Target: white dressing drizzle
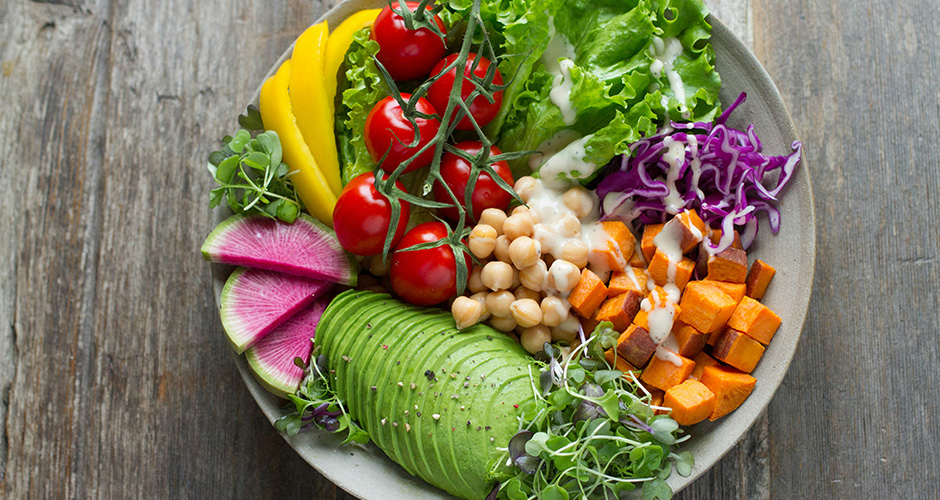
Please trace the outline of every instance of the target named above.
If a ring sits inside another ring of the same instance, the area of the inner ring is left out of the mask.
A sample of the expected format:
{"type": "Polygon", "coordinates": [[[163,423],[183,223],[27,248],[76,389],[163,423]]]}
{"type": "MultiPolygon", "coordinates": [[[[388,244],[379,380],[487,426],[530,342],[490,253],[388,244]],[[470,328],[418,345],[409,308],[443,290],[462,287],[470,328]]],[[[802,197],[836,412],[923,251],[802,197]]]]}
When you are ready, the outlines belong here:
{"type": "Polygon", "coordinates": [[[674,215],[683,210],[685,203],[680,194],[677,188],[676,183],[680,176],[680,171],[685,159],[685,147],[683,143],[675,140],[671,137],[667,137],[662,141],[667,150],[662,156],[663,160],[670,166],[667,172],[666,183],[669,190],[668,194],[664,199],[665,209],[667,213],[674,215]]]}
{"type": "Polygon", "coordinates": [[[686,93],[682,79],[674,67],[675,60],[683,53],[682,43],[675,37],[668,37],[664,39],[654,36],[650,49],[651,55],[654,59],[650,66],[650,70],[653,77],[659,79],[664,72],[679,103],[679,111],[684,119],[690,119],[691,115],[686,104],[686,93]]]}
{"type": "Polygon", "coordinates": [[[549,16],[549,28],[550,40],[540,60],[548,73],[554,75],[552,88],[549,95],[551,102],[557,106],[561,113],[564,123],[569,126],[575,123],[577,116],[577,109],[572,105],[570,97],[573,83],[569,69],[574,66],[575,50],[563,33],[557,33],[554,26],[553,17],[549,16]]]}
{"type": "Polygon", "coordinates": [[[569,187],[575,180],[589,177],[598,168],[595,164],[585,161],[586,153],[585,145],[594,135],[590,134],[569,144],[546,160],[539,169],[539,174],[544,185],[553,189],[563,189],[569,187]]]}

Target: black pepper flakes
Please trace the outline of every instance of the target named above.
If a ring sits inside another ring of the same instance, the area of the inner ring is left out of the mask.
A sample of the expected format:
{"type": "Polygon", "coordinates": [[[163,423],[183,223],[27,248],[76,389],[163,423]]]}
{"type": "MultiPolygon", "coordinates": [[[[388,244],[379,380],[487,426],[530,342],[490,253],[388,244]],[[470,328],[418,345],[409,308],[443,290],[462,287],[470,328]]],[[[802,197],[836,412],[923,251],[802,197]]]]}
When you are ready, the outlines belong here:
{"type": "Polygon", "coordinates": [[[433,381],[435,377],[435,376],[434,372],[430,370],[426,370],[424,373],[425,377],[428,378],[429,381],[433,381]]]}

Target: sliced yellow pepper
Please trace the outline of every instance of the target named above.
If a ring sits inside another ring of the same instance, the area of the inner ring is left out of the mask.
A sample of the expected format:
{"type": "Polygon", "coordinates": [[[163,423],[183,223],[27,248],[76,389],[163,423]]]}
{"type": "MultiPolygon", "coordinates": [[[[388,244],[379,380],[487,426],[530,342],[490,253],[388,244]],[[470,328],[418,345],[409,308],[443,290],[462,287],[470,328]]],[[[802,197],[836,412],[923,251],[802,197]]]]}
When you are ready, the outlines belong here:
{"type": "Polygon", "coordinates": [[[370,9],[357,12],[346,19],[331,33],[327,41],[326,50],[324,75],[325,79],[326,93],[329,99],[331,117],[335,112],[335,100],[338,72],[345,59],[346,54],[356,32],[365,27],[372,25],[381,9],[370,9]]]}
{"type": "Polygon", "coordinates": [[[300,130],[320,169],[334,193],[338,196],[342,188],[334,130],[334,119],[324,83],[324,58],[328,35],[328,24],[324,21],[305,30],[296,40],[292,54],[292,68],[289,84],[290,102],[300,130]]]}
{"type": "Polygon", "coordinates": [[[260,93],[260,110],[266,129],[273,130],[278,134],[282,148],[284,160],[292,170],[291,179],[309,213],[332,228],[332,213],[338,197],[330,186],[320,169],[303,136],[294,116],[288,89],[292,71],[292,61],[287,59],[274,76],[265,81],[260,93]]]}

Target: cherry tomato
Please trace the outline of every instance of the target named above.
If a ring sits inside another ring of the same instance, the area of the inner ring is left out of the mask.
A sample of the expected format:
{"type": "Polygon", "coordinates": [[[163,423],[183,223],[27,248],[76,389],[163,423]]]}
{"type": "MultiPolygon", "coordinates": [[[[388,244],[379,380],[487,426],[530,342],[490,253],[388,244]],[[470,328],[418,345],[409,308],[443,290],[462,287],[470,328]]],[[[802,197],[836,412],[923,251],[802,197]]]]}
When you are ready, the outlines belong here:
{"type": "MultiPolygon", "coordinates": [[[[370,36],[374,40],[378,42],[380,48],[376,56],[395,81],[403,81],[426,78],[435,63],[445,56],[446,49],[444,41],[430,29],[426,27],[415,30],[408,29],[403,18],[386,5],[375,19],[370,36]]],[[[438,16],[434,16],[434,20],[444,35],[446,35],[444,24],[438,16]]],[[[406,2],[408,9],[416,13],[419,2],[406,2]]],[[[401,4],[397,1],[394,5],[396,10],[401,10],[401,4]]]]}
{"type": "MultiPolygon", "coordinates": [[[[435,81],[430,87],[427,93],[427,97],[440,114],[444,113],[456,76],[456,66],[435,81]]],[[[469,104],[470,113],[481,127],[485,126],[498,114],[502,101],[502,90],[493,94],[494,102],[490,102],[485,96],[479,95],[469,104]]],[[[469,78],[471,73],[481,79],[485,77],[491,61],[485,57],[470,52],[464,70],[464,75],[469,78]],[[474,60],[478,60],[477,67],[473,70],[474,60]]],[[[450,64],[457,59],[458,54],[452,54],[438,62],[431,71],[431,75],[438,75],[450,64]]],[[[466,78],[462,84],[460,93],[465,102],[476,86],[466,78]]],[[[465,116],[456,126],[456,130],[474,130],[470,120],[465,116]]],[[[501,74],[497,68],[491,84],[502,85],[503,81],[501,74]]]]}
{"type": "MultiPolygon", "coordinates": [[[[379,162],[388,149],[387,155],[381,166],[385,172],[392,173],[403,162],[411,157],[432,140],[439,130],[440,122],[436,119],[416,118],[419,136],[418,144],[413,147],[407,147],[414,139],[414,129],[410,121],[404,117],[402,109],[394,98],[390,96],[378,102],[369,113],[366,120],[364,137],[366,146],[373,160],[379,162]]],[[[405,173],[413,171],[430,164],[434,156],[434,148],[430,147],[406,167],[405,173]]],[[[420,98],[416,106],[416,110],[429,115],[437,112],[425,98],[420,98]]],[[[402,98],[406,101],[411,98],[411,94],[403,93],[402,98]]]]}
{"type": "MultiPolygon", "coordinates": [[[[456,294],[456,262],[452,248],[446,244],[434,248],[410,251],[402,250],[426,242],[437,241],[447,236],[447,229],[444,223],[437,221],[421,224],[408,231],[399,243],[393,255],[390,270],[391,289],[404,300],[415,305],[434,305],[444,301],[456,294]]],[[[465,262],[461,264],[469,269],[470,261],[469,254],[465,254],[465,262]]]]}
{"type": "MultiPolygon", "coordinates": [[[[477,179],[472,196],[473,220],[478,220],[485,209],[490,208],[498,208],[504,211],[513,197],[499,186],[488,173],[481,171],[477,179]]],[[[457,197],[465,209],[464,194],[471,170],[471,163],[453,153],[445,152],[441,160],[440,172],[446,184],[457,197]]],[[[510,168],[504,160],[491,165],[493,169],[511,187],[514,183],[514,178],[510,168]]],[[[477,155],[483,145],[478,141],[464,141],[454,146],[472,155],[477,155]]],[[[433,188],[434,198],[438,201],[446,203],[454,203],[442,184],[436,182],[433,188]]],[[[456,220],[459,212],[456,208],[438,209],[441,215],[451,220],[456,220]]],[[[500,150],[495,146],[490,147],[490,156],[501,154],[500,150]]]]}
{"type": "MultiPolygon", "coordinates": [[[[336,203],[333,213],[334,231],[342,247],[353,254],[367,256],[381,253],[391,224],[391,202],[374,188],[375,178],[373,173],[365,173],[356,177],[345,186],[336,203]]],[[[391,245],[393,249],[404,234],[410,214],[410,203],[401,200],[401,213],[391,245]]],[[[396,181],[397,188],[404,191],[404,186],[400,181],[396,181]]]]}

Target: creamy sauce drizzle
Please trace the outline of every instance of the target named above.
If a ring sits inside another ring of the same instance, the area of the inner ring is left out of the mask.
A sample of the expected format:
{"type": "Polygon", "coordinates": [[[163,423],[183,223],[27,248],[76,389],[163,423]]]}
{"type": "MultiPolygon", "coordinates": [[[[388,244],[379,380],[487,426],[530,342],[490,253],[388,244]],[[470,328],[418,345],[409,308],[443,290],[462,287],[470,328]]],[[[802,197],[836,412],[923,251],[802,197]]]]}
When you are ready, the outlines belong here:
{"type": "Polygon", "coordinates": [[[679,103],[679,110],[683,119],[690,119],[691,115],[686,104],[686,94],[683,80],[674,67],[675,60],[684,52],[682,44],[676,37],[666,37],[665,39],[654,37],[650,49],[651,55],[654,59],[650,66],[650,70],[653,77],[658,79],[665,75],[674,94],[679,103]]]}

